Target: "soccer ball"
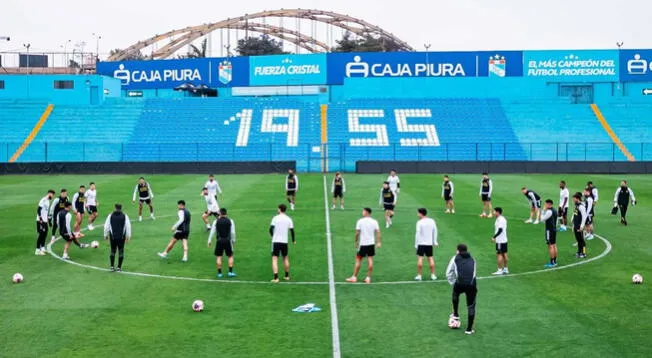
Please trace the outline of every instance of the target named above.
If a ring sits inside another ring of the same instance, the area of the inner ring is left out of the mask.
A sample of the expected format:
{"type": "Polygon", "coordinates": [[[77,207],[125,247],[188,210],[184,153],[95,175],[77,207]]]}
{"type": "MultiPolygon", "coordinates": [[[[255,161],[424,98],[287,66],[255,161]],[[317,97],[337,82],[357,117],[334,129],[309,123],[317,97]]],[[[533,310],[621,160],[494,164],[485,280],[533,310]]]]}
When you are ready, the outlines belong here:
{"type": "Polygon", "coordinates": [[[448,324],[449,328],[454,329],[458,329],[461,325],[461,321],[452,317],[450,318],[449,319],[448,324]]]}
{"type": "Polygon", "coordinates": [[[198,312],[199,312],[203,311],[204,307],[204,302],[201,300],[195,300],[192,305],[192,307],[193,311],[198,312]]]}
{"type": "Polygon", "coordinates": [[[23,278],[22,274],[19,273],[15,273],[12,278],[12,282],[15,283],[19,283],[23,282],[24,278],[23,278]]]}
{"type": "Polygon", "coordinates": [[[99,242],[97,241],[92,241],[90,246],[93,248],[98,248],[99,246],[99,242]]]}
{"type": "Polygon", "coordinates": [[[638,274],[634,274],[632,278],[632,283],[635,284],[641,284],[643,283],[643,279],[642,275],[638,274]]]}

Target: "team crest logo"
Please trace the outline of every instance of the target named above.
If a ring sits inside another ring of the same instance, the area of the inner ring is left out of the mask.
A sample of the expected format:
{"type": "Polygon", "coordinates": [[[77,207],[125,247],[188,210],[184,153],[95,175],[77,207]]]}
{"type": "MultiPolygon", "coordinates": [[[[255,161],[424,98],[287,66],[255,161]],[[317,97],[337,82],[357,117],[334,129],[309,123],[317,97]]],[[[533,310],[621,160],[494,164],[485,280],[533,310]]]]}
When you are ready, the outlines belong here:
{"type": "Polygon", "coordinates": [[[225,60],[219,64],[219,81],[225,85],[231,82],[233,78],[233,67],[231,62],[227,60],[225,60]]]}
{"type": "Polygon", "coordinates": [[[497,54],[489,58],[489,77],[506,77],[506,62],[505,57],[497,54]]]}

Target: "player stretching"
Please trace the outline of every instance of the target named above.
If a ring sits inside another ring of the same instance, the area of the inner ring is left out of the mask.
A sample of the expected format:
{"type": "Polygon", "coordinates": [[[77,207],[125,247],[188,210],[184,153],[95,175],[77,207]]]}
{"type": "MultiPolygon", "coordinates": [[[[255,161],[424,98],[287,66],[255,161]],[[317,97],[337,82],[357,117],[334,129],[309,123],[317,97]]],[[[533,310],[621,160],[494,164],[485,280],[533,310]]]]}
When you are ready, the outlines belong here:
{"type": "Polygon", "coordinates": [[[628,181],[622,180],[620,186],[616,191],[614,197],[614,209],[611,211],[614,216],[620,209],[621,218],[620,223],[624,225],[628,225],[626,217],[628,206],[631,200],[632,206],[636,206],[636,201],[633,190],[628,187],[628,181]]]}
{"type": "Polygon", "coordinates": [[[78,192],[74,194],[72,202],[73,204],[73,211],[75,214],[75,222],[73,230],[75,235],[78,237],[82,237],[84,236],[80,231],[83,219],[85,213],[86,203],[85,190],[85,186],[81,185],[78,192]]]}
{"type": "Polygon", "coordinates": [[[356,230],[354,246],[357,251],[354,268],[352,276],[346,279],[347,282],[353,283],[357,282],[357,277],[361,267],[361,261],[365,256],[367,259],[368,271],[363,283],[370,284],[371,282],[371,277],[373,269],[373,258],[375,255],[375,248],[381,248],[381,235],[378,222],[370,216],[373,211],[369,208],[364,208],[362,212],[363,218],[359,219],[356,224],[356,230]]]}
{"type": "MultiPolygon", "coordinates": [[[[212,174],[208,176],[208,180],[205,184],[203,188],[208,190],[208,195],[214,196],[213,197],[217,200],[218,198],[217,194],[222,195],[222,190],[218,182],[214,179],[214,175],[212,174]]],[[[203,192],[203,190],[202,189],[202,195],[206,195],[203,192]]]]}
{"type": "Polygon", "coordinates": [[[457,254],[451,259],[447,268],[447,280],[453,287],[453,296],[452,300],[453,308],[452,319],[459,320],[459,297],[463,292],[466,296],[467,307],[468,313],[468,322],[465,334],[469,335],[474,334],[473,326],[475,315],[475,305],[477,293],[476,268],[476,263],[472,256],[468,252],[467,246],[460,243],[457,247],[457,254]]]}
{"type": "Polygon", "coordinates": [[[138,195],[139,204],[138,209],[138,222],[142,221],[142,211],[144,203],[148,205],[150,210],[150,217],[153,221],[155,219],[153,206],[152,202],[154,195],[150,185],[143,177],[140,177],[136,186],[133,193],[132,200],[135,204],[137,195],[138,195]]]}
{"type": "Polygon", "coordinates": [[[594,211],[595,205],[595,200],[590,187],[586,187],[584,191],[584,202],[586,210],[587,217],[585,227],[585,240],[591,240],[594,238],[593,233],[594,211]]]}
{"type": "Polygon", "coordinates": [[[434,219],[427,217],[427,209],[423,208],[419,208],[417,211],[417,215],[419,218],[416,225],[415,244],[417,259],[417,275],[415,278],[416,281],[422,281],[423,259],[423,255],[428,258],[431,274],[431,280],[437,280],[436,276],[435,263],[433,255],[433,247],[438,246],[438,232],[436,223],[434,219]]]}
{"type": "Polygon", "coordinates": [[[454,190],[454,185],[452,181],[450,181],[449,176],[445,174],[444,179],[442,186],[442,192],[441,196],[445,202],[445,209],[446,207],[445,213],[450,213],[455,214],[455,206],[453,198],[454,190]]]}
{"type": "Polygon", "coordinates": [[[346,187],[345,182],[340,172],[336,172],[332,185],[331,191],[333,195],[332,209],[335,209],[337,200],[339,197],[340,205],[340,209],[344,210],[344,194],[346,191],[346,187]]]}
{"type": "Polygon", "coordinates": [[[217,239],[215,251],[217,271],[217,278],[222,278],[222,257],[225,253],[228,258],[228,266],[229,268],[228,277],[236,277],[236,275],[233,271],[234,262],[233,251],[233,247],[235,244],[236,238],[235,223],[227,215],[227,211],[224,207],[219,210],[219,218],[214,221],[208,240],[208,247],[210,247],[212,242],[213,237],[217,235],[217,239]]]}
{"type": "Polygon", "coordinates": [[[183,250],[183,255],[182,262],[188,262],[188,242],[190,230],[191,214],[185,206],[186,204],[184,200],[178,200],[178,221],[172,226],[171,231],[175,233],[164,251],[157,254],[162,258],[167,258],[168,254],[179,240],[182,240],[183,250]]]}
{"type": "Polygon", "coordinates": [[[578,249],[576,256],[578,258],[586,258],[586,245],[583,232],[584,232],[586,222],[587,218],[587,213],[585,205],[582,202],[582,194],[578,192],[573,195],[573,200],[575,207],[572,219],[573,223],[573,231],[575,236],[576,242],[578,249]]]}
{"type": "Polygon", "coordinates": [[[46,255],[45,250],[45,244],[47,235],[49,230],[48,223],[48,217],[50,206],[51,201],[55,193],[54,189],[47,192],[47,195],[40,199],[37,209],[36,221],[37,237],[35,255],[39,255],[41,256],[46,255]]]}
{"type": "Polygon", "coordinates": [[[219,205],[214,195],[212,195],[207,187],[203,187],[203,195],[205,199],[207,207],[207,210],[203,213],[202,218],[206,226],[207,231],[212,229],[210,223],[209,225],[208,217],[213,216],[217,218],[219,215],[219,209],[220,211],[219,205]]]}
{"type": "Polygon", "coordinates": [[[98,210],[99,202],[97,198],[96,186],[94,182],[89,183],[89,190],[87,190],[85,194],[86,200],[86,209],[89,214],[89,218],[88,229],[91,231],[95,229],[93,225],[98,215],[98,210]]]}
{"type": "Polygon", "coordinates": [[[553,209],[553,201],[549,199],[545,201],[545,205],[544,210],[540,219],[545,222],[545,238],[549,253],[550,257],[550,262],[545,265],[546,269],[547,268],[557,267],[557,252],[556,237],[557,213],[553,209]]]}
{"type": "Polygon", "coordinates": [[[55,242],[57,229],[59,228],[57,220],[58,214],[61,211],[65,208],[66,203],[70,203],[69,199],[67,195],[67,190],[62,188],[59,197],[55,198],[50,207],[50,212],[49,217],[52,223],[52,232],[51,241],[52,245],[55,242]]]}
{"type": "Polygon", "coordinates": [[[492,274],[494,275],[503,275],[509,273],[508,266],[508,249],[507,226],[507,221],[502,214],[503,213],[502,208],[498,207],[493,210],[496,217],[495,226],[495,233],[491,240],[496,244],[497,267],[498,267],[497,271],[492,274]]]}
{"type": "Polygon", "coordinates": [[[390,187],[390,183],[386,181],[383,183],[383,187],[381,190],[379,204],[384,207],[385,215],[385,227],[388,228],[392,225],[392,219],[394,215],[394,211],[397,199],[397,195],[395,191],[390,187]]]}
{"type": "Polygon", "coordinates": [[[484,172],[482,178],[480,190],[480,194],[481,200],[483,204],[483,209],[480,217],[487,217],[491,218],[493,210],[491,200],[493,185],[492,181],[489,177],[488,173],[484,172]]]}
{"type": "Polygon", "coordinates": [[[292,169],[290,169],[286,178],[285,183],[286,194],[287,200],[290,205],[291,210],[295,211],[296,198],[296,194],[299,188],[299,180],[297,176],[292,169]]]}
{"type": "Polygon", "coordinates": [[[558,231],[566,231],[568,222],[567,223],[567,218],[568,210],[570,199],[570,194],[565,181],[561,181],[559,186],[560,188],[560,198],[558,212],[557,214],[558,218],[561,218],[562,223],[558,231]]]}
{"type": "Polygon", "coordinates": [[[72,216],[70,212],[72,208],[72,203],[68,202],[64,205],[64,209],[59,211],[58,216],[53,220],[57,220],[57,224],[62,238],[66,241],[64,245],[64,249],[62,259],[67,260],[71,260],[68,253],[71,243],[76,243],[74,244],[83,249],[89,246],[88,244],[82,244],[79,240],[79,236],[74,233],[72,229],[72,216]]]}
{"type": "Polygon", "coordinates": [[[286,281],[290,280],[290,275],[289,273],[290,265],[288,253],[288,232],[290,233],[293,244],[296,244],[294,227],[292,219],[286,215],[287,208],[284,204],[278,205],[278,213],[272,220],[270,225],[269,232],[272,238],[272,264],[273,276],[272,283],[279,283],[278,268],[278,257],[282,255],[284,264],[285,274],[284,278],[286,281]]]}
{"type": "Polygon", "coordinates": [[[541,205],[541,199],[539,195],[535,192],[524,187],[521,190],[527,199],[531,207],[529,219],[524,222],[527,224],[531,223],[535,224],[539,224],[540,213],[541,205]],[[534,221],[532,220],[534,216],[534,221]]]}

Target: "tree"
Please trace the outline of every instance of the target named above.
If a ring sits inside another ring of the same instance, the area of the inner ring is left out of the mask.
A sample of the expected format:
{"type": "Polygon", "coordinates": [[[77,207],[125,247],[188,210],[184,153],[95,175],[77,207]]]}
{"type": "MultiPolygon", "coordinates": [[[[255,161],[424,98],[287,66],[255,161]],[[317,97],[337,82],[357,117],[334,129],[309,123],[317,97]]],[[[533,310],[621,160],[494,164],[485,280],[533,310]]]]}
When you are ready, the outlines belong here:
{"type": "Polygon", "coordinates": [[[250,37],[238,40],[238,45],[236,48],[237,53],[241,56],[256,56],[263,55],[286,54],[289,52],[283,51],[283,46],[281,42],[273,39],[266,35],[263,35],[259,37],[250,37]]]}
{"type": "Polygon", "coordinates": [[[203,38],[205,39],[201,42],[200,48],[193,44],[190,44],[190,50],[185,57],[186,58],[203,58],[207,57],[207,38],[203,38]]]}
{"type": "Polygon", "coordinates": [[[337,41],[337,45],[331,50],[334,52],[391,52],[402,51],[401,46],[392,39],[384,37],[375,37],[369,34],[363,36],[355,39],[353,38],[351,33],[347,31],[343,36],[342,39],[337,41]]]}
{"type": "MultiPolygon", "coordinates": [[[[135,51],[126,55],[122,60],[144,60],[147,58],[139,51],[135,51]]],[[[122,52],[122,50],[118,49],[114,49],[109,52],[109,58],[118,53],[122,52]]]]}

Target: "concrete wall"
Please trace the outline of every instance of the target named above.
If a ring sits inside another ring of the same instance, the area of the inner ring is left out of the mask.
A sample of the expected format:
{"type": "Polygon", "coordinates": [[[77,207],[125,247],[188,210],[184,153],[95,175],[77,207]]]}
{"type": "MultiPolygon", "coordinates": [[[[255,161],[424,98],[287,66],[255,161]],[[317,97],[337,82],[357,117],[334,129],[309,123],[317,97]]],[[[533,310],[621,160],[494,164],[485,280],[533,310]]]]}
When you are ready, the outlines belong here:
{"type": "Polygon", "coordinates": [[[82,105],[95,104],[101,104],[106,98],[121,97],[121,89],[120,81],[116,79],[108,77],[95,75],[0,75],[0,80],[4,81],[4,89],[0,90],[0,99],[27,99],[42,100],[56,104],[78,104],[82,105]],[[74,81],[74,89],[54,89],[54,81],[74,81]]]}

